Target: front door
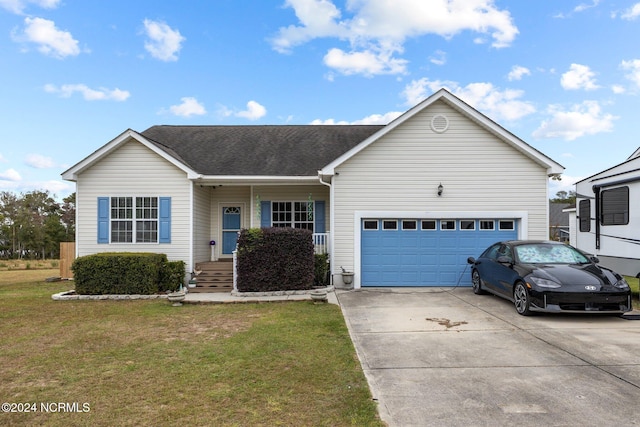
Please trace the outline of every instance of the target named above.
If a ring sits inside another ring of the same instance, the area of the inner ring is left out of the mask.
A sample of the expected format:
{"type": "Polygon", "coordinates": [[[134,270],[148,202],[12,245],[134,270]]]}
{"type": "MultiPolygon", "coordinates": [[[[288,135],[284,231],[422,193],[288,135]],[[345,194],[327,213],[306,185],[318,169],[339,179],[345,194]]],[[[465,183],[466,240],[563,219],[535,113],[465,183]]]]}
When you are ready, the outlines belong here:
{"type": "Polygon", "coordinates": [[[241,206],[222,206],[222,254],[232,254],[236,247],[238,235],[241,228],[241,206]]]}

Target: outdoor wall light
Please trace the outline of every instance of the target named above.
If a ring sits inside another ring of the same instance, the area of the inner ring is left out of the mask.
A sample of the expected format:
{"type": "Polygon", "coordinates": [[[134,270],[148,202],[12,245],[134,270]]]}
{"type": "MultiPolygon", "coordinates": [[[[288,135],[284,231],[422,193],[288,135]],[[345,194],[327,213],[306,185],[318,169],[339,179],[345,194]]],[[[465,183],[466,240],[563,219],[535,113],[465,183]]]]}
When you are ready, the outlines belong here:
{"type": "Polygon", "coordinates": [[[442,186],[441,182],[437,188],[437,194],[438,196],[442,196],[443,190],[443,184],[442,186]]]}

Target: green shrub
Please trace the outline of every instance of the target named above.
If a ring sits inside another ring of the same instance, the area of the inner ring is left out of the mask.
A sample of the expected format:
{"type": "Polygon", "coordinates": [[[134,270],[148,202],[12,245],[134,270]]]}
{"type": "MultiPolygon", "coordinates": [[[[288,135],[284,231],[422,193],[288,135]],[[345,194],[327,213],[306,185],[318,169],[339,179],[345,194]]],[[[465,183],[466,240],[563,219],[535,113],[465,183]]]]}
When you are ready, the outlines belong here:
{"type": "Polygon", "coordinates": [[[314,263],[314,286],[319,287],[325,287],[329,285],[329,271],[330,269],[328,259],[328,254],[315,254],[314,263]]]}
{"type": "Polygon", "coordinates": [[[238,239],[238,249],[237,286],[239,291],[246,292],[256,292],[312,289],[314,281],[314,246],[311,232],[307,230],[288,228],[265,228],[259,229],[242,230],[238,239]]]}
{"type": "Polygon", "coordinates": [[[159,284],[163,278],[163,271],[168,261],[165,254],[147,253],[126,253],[102,253],[80,257],[74,260],[72,268],[77,293],[89,295],[112,294],[153,294],[159,292],[159,284]]]}
{"type": "Polygon", "coordinates": [[[161,292],[178,290],[182,284],[184,287],[185,271],[185,263],[182,261],[171,261],[163,264],[161,271],[160,279],[158,285],[158,290],[161,292]]]}

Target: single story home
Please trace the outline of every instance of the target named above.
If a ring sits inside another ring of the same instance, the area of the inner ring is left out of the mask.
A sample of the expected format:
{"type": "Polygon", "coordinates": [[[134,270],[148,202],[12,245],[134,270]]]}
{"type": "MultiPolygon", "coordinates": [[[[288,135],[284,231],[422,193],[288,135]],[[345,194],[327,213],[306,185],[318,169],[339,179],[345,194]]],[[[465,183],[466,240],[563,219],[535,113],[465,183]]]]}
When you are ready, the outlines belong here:
{"type": "Polygon", "coordinates": [[[596,255],[600,260],[601,264],[613,269],[621,274],[640,277],[640,202],[640,147],[624,161],[605,170],[588,177],[576,183],[576,209],[572,214],[572,221],[574,228],[572,245],[588,253],[596,255]]]}
{"type": "Polygon", "coordinates": [[[484,248],[501,239],[547,239],[549,228],[548,178],[563,173],[563,167],[443,88],[385,126],[364,125],[238,126],[154,126],[142,132],[127,130],[61,174],[65,180],[76,182],[77,227],[76,250],[78,256],[107,251],[154,251],[166,253],[170,260],[183,260],[190,272],[203,263],[232,258],[239,229],[273,226],[311,229],[318,251],[329,252],[333,283],[343,287],[342,269],[355,273],[351,286],[470,286],[466,257],[479,255],[484,248]]]}

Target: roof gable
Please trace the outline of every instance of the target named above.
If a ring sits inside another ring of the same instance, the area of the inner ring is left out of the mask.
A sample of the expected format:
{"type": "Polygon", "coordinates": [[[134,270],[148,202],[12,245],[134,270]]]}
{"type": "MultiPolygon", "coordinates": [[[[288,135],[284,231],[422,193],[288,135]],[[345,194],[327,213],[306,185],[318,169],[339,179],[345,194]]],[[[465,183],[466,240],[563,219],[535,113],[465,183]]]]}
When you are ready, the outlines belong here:
{"type": "Polygon", "coordinates": [[[373,143],[394,130],[423,110],[438,101],[443,101],[469,119],[472,120],[540,165],[546,168],[549,175],[562,174],[564,167],[520,139],[445,89],[441,89],[400,116],[383,128],[341,156],[337,158],[320,171],[321,175],[333,176],[337,167],[366,148],[373,143]]]}
{"type": "Polygon", "coordinates": [[[140,143],[158,155],[185,172],[189,178],[195,178],[198,174],[184,163],[180,161],[180,158],[173,155],[153,144],[137,132],[130,129],[128,129],[115,138],[61,174],[63,179],[76,182],[78,174],[90,167],[123,145],[132,141],[140,143]]]}

